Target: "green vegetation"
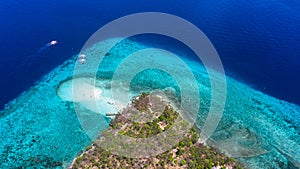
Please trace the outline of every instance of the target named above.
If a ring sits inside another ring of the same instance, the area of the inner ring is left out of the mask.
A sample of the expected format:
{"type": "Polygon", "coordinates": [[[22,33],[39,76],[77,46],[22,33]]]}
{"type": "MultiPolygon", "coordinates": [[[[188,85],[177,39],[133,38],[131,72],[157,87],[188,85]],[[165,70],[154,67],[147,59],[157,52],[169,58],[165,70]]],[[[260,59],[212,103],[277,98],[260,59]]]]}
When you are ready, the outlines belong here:
{"type": "MultiPolygon", "coordinates": [[[[188,168],[203,169],[215,167],[224,168],[241,168],[241,166],[233,159],[226,156],[215,149],[204,145],[198,142],[197,143],[199,137],[194,126],[192,127],[186,136],[171,149],[154,157],[144,158],[129,158],[116,155],[102,148],[97,144],[87,147],[87,151],[75,160],[71,168],[124,168],[128,169],[137,168],[188,168]]],[[[111,121],[111,129],[119,129],[119,134],[137,138],[144,138],[154,136],[166,130],[172,126],[177,118],[181,118],[177,112],[169,105],[166,105],[164,111],[157,117],[150,122],[143,123],[133,122],[125,118],[125,112],[116,116],[115,120],[111,121]]],[[[132,106],[139,110],[145,112],[149,111],[151,104],[149,104],[149,95],[144,93],[140,96],[132,101],[132,106]]]]}

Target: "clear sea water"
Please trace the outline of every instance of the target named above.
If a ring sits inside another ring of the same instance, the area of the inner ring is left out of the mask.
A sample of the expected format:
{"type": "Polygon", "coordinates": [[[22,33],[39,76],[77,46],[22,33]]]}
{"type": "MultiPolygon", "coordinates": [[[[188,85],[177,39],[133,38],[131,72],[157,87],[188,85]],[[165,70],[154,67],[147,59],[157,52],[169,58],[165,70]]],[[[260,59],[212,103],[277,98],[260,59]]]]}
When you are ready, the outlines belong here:
{"type": "MultiPolygon", "coordinates": [[[[80,0],[76,1],[40,1],[36,0],[20,1],[1,0],[0,5],[0,49],[2,55],[0,65],[1,80],[0,85],[0,110],[9,101],[17,97],[31,86],[45,74],[79,52],[86,40],[97,30],[108,22],[131,13],[152,11],[170,13],[186,19],[199,27],[210,39],[218,52],[225,68],[226,74],[268,95],[300,105],[299,89],[300,83],[300,62],[299,58],[300,52],[300,2],[295,0],[287,1],[279,0],[265,1],[237,1],[227,0],[221,1],[217,0],[209,1],[186,1],[178,2],[169,0],[165,1],[135,1],[131,0],[89,1],[80,0]],[[59,44],[43,50],[39,50],[52,40],[58,40],[59,44]]],[[[76,134],[69,139],[81,143],[63,153],[70,155],[64,159],[68,162],[74,153],[90,143],[88,139],[78,131],[72,128],[80,128],[78,121],[67,125],[64,120],[57,122],[55,127],[50,127],[43,116],[38,121],[45,124],[39,127],[49,127],[52,131],[41,131],[44,138],[34,138],[38,133],[26,133],[27,129],[30,132],[43,129],[34,126],[24,129],[30,116],[23,116],[18,112],[12,113],[3,120],[0,127],[9,126],[13,127],[0,130],[4,139],[5,132],[11,132],[5,142],[12,144],[18,144],[12,139],[22,140],[22,138],[13,134],[20,132],[26,143],[19,143],[35,150],[41,149],[40,154],[48,151],[50,157],[58,156],[61,152],[52,150],[58,147],[45,148],[38,147],[60,141],[69,144],[68,140],[55,140],[62,136],[67,136],[71,133],[63,133],[53,134],[53,139],[46,139],[47,135],[63,124],[73,130],[67,130],[76,134]],[[31,143],[35,140],[42,140],[42,145],[31,143]],[[13,128],[19,124],[22,125],[21,129],[13,128]],[[50,154],[51,150],[58,154],[50,154]]],[[[152,46],[159,46],[180,53],[189,53],[186,48],[176,43],[172,43],[166,38],[161,37],[160,41],[148,35],[146,43],[152,46]]],[[[268,109],[268,113],[279,110],[281,118],[292,123],[291,132],[298,132],[298,136],[289,136],[299,141],[299,120],[290,118],[289,110],[284,107],[268,109]]],[[[62,119],[66,117],[76,120],[75,115],[68,111],[68,114],[59,115],[62,119]]],[[[260,132],[265,137],[271,136],[254,127],[250,127],[256,134],[260,132]]],[[[294,112],[295,117],[299,117],[299,107],[294,112]]],[[[286,148],[283,153],[290,155],[290,148],[286,148]]],[[[50,115],[54,120],[58,117],[46,113],[45,117],[50,115]]],[[[37,118],[40,113],[37,112],[31,116],[37,118]]],[[[274,138],[270,143],[278,142],[278,138],[274,138]]],[[[11,145],[11,149],[19,149],[23,146],[15,147],[11,145]]],[[[282,158],[275,153],[274,157],[282,158]]],[[[247,119],[241,115],[240,119],[247,119]]],[[[185,55],[191,57],[192,60],[193,55],[185,55]]],[[[141,36],[141,40],[146,40],[141,36]]],[[[260,104],[257,109],[261,109],[260,104]]]]}
{"type": "Polygon", "coordinates": [[[214,45],[222,60],[227,74],[231,75],[261,91],[276,97],[295,103],[300,104],[299,90],[300,82],[299,60],[300,46],[300,2],[295,0],[286,1],[282,0],[244,1],[223,0],[203,1],[190,0],[181,2],[168,0],[164,1],[142,1],[126,0],[98,1],[92,0],[87,2],[82,0],[70,1],[61,1],[57,0],[47,1],[30,0],[26,1],[18,0],[14,1],[2,0],[0,4],[0,18],[1,22],[0,33],[0,44],[1,56],[0,69],[1,79],[0,88],[1,94],[0,103],[1,107],[10,100],[14,98],[31,85],[44,74],[79,51],[89,36],[109,21],[131,13],[150,11],[170,13],[184,18],[196,25],[207,35],[214,45]],[[28,57],[32,55],[41,47],[53,39],[59,40],[59,45],[42,53],[26,67],[14,73],[16,68],[28,57]]]}

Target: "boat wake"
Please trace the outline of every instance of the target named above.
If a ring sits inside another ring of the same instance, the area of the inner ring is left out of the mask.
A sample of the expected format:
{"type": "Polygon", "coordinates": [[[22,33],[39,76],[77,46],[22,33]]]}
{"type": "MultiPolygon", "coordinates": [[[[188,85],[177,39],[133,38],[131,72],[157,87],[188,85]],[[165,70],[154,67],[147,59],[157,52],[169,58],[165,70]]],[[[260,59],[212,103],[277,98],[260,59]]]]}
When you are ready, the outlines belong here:
{"type": "Polygon", "coordinates": [[[16,67],[14,71],[12,71],[10,75],[13,76],[18,73],[28,73],[32,72],[33,69],[31,68],[35,68],[33,66],[40,58],[42,54],[44,54],[45,51],[54,46],[58,44],[58,42],[57,40],[53,40],[41,47],[31,55],[28,56],[23,59],[20,64],[16,67]]]}

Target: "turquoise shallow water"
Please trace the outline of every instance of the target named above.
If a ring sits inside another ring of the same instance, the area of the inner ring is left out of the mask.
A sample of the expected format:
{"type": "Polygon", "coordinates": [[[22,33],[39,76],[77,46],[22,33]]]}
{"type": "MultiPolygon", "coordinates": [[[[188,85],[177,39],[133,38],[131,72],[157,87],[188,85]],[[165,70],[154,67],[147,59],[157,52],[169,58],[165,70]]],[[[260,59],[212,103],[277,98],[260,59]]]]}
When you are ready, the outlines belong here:
{"type": "MultiPolygon", "coordinates": [[[[18,167],[29,168],[66,168],[73,158],[92,141],[82,128],[73,107],[80,110],[79,115],[88,119],[96,114],[84,103],[78,102],[74,103],[61,99],[57,94],[59,86],[72,78],[76,57],[74,56],[45,76],[32,87],[10,102],[1,113],[0,124],[0,139],[4,141],[0,142],[0,168],[14,168],[18,167]]],[[[224,113],[221,121],[211,140],[206,143],[215,146],[230,155],[237,158],[246,166],[250,168],[300,168],[300,110],[299,106],[271,97],[255,90],[227,76],[227,99],[224,113]]],[[[135,51],[147,47],[137,42],[126,40],[120,43],[107,54],[102,52],[114,39],[100,42],[85,51],[88,63],[84,68],[76,72],[75,77],[91,77],[91,70],[89,65],[96,64],[95,60],[105,55],[98,72],[95,85],[102,89],[109,88],[109,84],[103,87],[103,81],[109,83],[114,71],[122,60],[135,51]]],[[[178,87],[173,79],[168,74],[155,70],[147,70],[138,74],[131,83],[131,93],[138,93],[143,90],[160,89],[172,87],[178,92],[178,87]]],[[[201,129],[207,115],[210,104],[211,92],[208,75],[202,65],[186,58],[182,57],[196,77],[199,88],[201,104],[197,124],[201,129]]],[[[92,125],[89,129],[94,139],[99,131],[100,132],[108,126],[109,118],[104,118],[100,121],[86,121],[92,125]]],[[[174,69],[181,70],[174,64],[174,69]]],[[[166,63],[169,60],[161,60],[166,63]]]]}

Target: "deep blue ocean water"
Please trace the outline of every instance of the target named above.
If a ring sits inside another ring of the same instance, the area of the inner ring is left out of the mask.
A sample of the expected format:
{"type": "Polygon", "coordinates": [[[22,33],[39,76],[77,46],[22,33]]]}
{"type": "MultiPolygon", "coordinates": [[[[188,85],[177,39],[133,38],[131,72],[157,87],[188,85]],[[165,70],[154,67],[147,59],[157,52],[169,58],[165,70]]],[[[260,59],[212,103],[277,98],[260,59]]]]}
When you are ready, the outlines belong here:
{"type": "Polygon", "coordinates": [[[30,86],[43,75],[78,52],[89,37],[102,26],[110,21],[128,14],[151,11],[170,13],[186,19],[199,27],[208,37],[212,42],[220,56],[227,74],[234,77],[263,92],[281,99],[300,104],[300,68],[300,2],[296,0],[285,1],[281,0],[240,1],[226,0],[199,1],[193,0],[179,2],[168,0],[162,1],[154,0],[150,1],[118,0],[101,1],[91,0],[61,1],[57,0],[47,1],[30,0],[24,1],[17,0],[13,1],[4,0],[0,2],[0,49],[1,53],[0,72],[1,76],[0,87],[0,109],[10,100],[16,97],[30,86]],[[36,54],[37,51],[52,40],[58,40],[59,44],[36,54]],[[22,64],[29,61],[30,64],[22,64]]]}
{"type": "Polygon", "coordinates": [[[202,2],[196,1],[183,2],[165,1],[145,1],[141,2],[133,1],[63,1],[13,1],[2,0],[0,4],[0,13],[1,23],[0,32],[1,52],[2,56],[0,64],[1,82],[1,96],[0,103],[1,107],[10,100],[14,98],[31,85],[41,76],[79,51],[89,36],[106,23],[121,16],[137,12],[156,11],[174,14],[184,18],[195,24],[206,33],[216,48],[223,62],[227,73],[270,95],[299,104],[300,100],[299,96],[300,90],[299,72],[300,61],[297,57],[300,53],[300,3],[293,1],[253,1],[249,2],[227,1],[202,2]],[[60,44],[39,54],[34,60],[30,62],[30,66],[22,66],[18,68],[29,57],[35,54],[37,50],[53,39],[57,39],[60,44]]]}

